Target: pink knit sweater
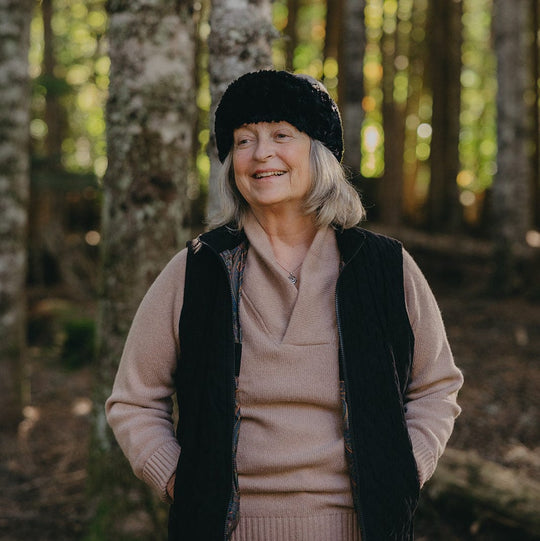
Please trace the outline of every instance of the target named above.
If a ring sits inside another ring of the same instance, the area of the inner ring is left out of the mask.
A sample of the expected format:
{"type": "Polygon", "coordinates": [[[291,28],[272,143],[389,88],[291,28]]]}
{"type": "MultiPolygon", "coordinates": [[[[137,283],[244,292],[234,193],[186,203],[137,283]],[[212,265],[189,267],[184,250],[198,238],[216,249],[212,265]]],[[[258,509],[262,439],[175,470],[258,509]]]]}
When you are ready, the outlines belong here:
{"type": "MultiPolygon", "coordinates": [[[[240,316],[243,338],[243,351],[238,396],[242,417],[237,456],[240,492],[240,522],[233,535],[233,541],[266,541],[297,539],[316,541],[355,541],[359,539],[344,452],[339,392],[338,355],[335,314],[335,285],[338,275],[339,255],[333,230],[323,229],[318,232],[303,263],[296,286],[287,279],[287,274],[277,263],[265,233],[255,220],[248,220],[245,229],[250,245],[244,277],[240,316]]],[[[106,404],[108,420],[136,475],[155,487],[165,501],[167,483],[175,471],[180,449],[174,435],[171,396],[174,392],[173,375],[180,346],[178,339],[178,322],[182,304],[186,254],[185,249],[172,259],[147,293],[136,315],[127,340],[112,393],[106,404]]],[[[428,285],[410,256],[404,251],[404,277],[407,309],[415,337],[414,363],[406,418],[422,485],[430,477],[451,433],[455,417],[460,413],[455,399],[463,379],[453,361],[438,308],[428,285]]]]}

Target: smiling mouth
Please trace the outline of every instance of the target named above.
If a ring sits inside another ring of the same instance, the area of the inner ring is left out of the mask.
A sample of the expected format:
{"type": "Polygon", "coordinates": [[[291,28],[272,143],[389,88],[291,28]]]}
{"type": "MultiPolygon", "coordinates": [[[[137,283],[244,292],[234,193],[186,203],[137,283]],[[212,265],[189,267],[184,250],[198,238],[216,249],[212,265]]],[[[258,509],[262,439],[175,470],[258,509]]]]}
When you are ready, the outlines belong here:
{"type": "Polygon", "coordinates": [[[285,172],[283,171],[266,171],[268,172],[256,173],[252,176],[256,179],[260,179],[272,176],[281,176],[285,174],[285,172]]]}

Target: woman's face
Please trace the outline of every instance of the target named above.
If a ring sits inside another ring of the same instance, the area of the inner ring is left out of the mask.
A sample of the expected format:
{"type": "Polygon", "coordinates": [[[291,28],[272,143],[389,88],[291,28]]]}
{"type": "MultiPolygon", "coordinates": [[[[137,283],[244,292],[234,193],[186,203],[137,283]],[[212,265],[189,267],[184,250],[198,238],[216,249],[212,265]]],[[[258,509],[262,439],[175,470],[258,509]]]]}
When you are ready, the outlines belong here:
{"type": "Polygon", "coordinates": [[[273,209],[283,210],[287,208],[302,212],[302,204],[311,186],[310,165],[310,139],[308,135],[298,130],[286,121],[279,122],[263,122],[244,125],[234,131],[233,166],[237,188],[252,209],[262,211],[273,209]]]}

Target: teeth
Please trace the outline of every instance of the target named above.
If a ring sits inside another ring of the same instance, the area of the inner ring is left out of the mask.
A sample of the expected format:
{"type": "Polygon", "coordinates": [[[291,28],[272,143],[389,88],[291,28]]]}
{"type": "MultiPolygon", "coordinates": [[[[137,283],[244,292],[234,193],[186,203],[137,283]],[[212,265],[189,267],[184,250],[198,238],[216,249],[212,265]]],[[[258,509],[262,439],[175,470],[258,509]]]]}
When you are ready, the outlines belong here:
{"type": "Polygon", "coordinates": [[[271,176],[280,176],[284,174],[284,172],[282,171],[268,171],[270,172],[258,173],[260,174],[255,174],[254,177],[258,179],[263,178],[265,178],[271,176]]]}

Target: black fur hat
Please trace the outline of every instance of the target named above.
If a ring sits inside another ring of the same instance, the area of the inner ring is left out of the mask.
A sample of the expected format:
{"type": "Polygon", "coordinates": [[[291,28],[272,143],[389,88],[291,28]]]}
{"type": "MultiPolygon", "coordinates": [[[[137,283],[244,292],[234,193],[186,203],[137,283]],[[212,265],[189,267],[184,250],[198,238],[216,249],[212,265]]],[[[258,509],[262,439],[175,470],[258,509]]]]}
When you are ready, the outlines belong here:
{"type": "Polygon", "coordinates": [[[283,71],[263,70],[245,74],[231,83],[225,92],[217,108],[215,116],[215,128],[216,142],[220,162],[224,161],[233,144],[233,131],[246,123],[282,121],[288,122],[312,138],[321,141],[340,162],[343,154],[343,141],[341,119],[337,106],[321,83],[312,78],[283,71]]]}

